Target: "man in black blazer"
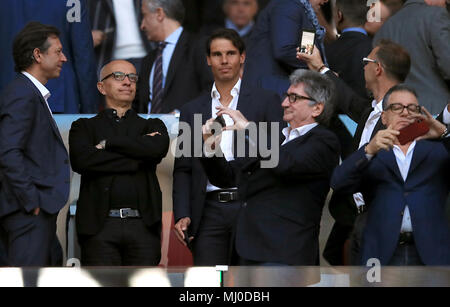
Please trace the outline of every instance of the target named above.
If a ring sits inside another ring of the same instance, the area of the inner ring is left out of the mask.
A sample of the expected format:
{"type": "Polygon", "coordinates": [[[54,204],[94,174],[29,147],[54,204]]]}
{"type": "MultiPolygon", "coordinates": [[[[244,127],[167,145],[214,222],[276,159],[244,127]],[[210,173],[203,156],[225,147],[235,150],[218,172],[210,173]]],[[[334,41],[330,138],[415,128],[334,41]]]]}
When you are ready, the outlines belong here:
{"type": "MultiPolygon", "coordinates": [[[[233,230],[237,215],[242,205],[241,199],[237,197],[236,187],[221,189],[210,184],[198,158],[201,154],[201,127],[209,118],[214,117],[217,111],[216,106],[227,106],[241,111],[248,118],[256,122],[281,122],[282,112],[277,94],[241,85],[240,70],[245,60],[245,46],[242,40],[234,30],[228,29],[222,29],[214,33],[208,40],[207,59],[215,79],[214,84],[211,91],[190,102],[181,108],[179,142],[178,147],[183,154],[191,141],[191,150],[187,149],[187,153],[182,155],[178,154],[175,160],[173,176],[173,205],[176,233],[180,241],[184,243],[185,235],[182,231],[186,231],[192,242],[194,265],[207,265],[228,264],[230,260],[233,230]],[[195,148],[195,139],[200,142],[199,147],[195,148]],[[195,117],[200,117],[198,123],[195,117]]],[[[221,145],[225,150],[227,159],[234,159],[233,145],[235,137],[232,133],[227,135],[221,145]]],[[[227,124],[232,124],[231,118],[223,116],[227,124]]]]}
{"type": "MultiPolygon", "coordinates": [[[[358,95],[350,87],[327,68],[323,69],[323,63],[316,48],[312,56],[298,53],[299,57],[306,61],[311,70],[320,70],[333,80],[338,90],[336,100],[341,110],[346,114],[359,114],[358,124],[353,140],[353,145],[350,152],[354,152],[372,139],[379,130],[384,128],[381,121],[382,103],[384,96],[390,88],[404,81],[409,72],[411,62],[408,52],[398,44],[388,40],[381,40],[364,60],[364,75],[366,87],[373,97],[373,101],[358,95]],[[354,106],[366,105],[363,109],[355,109],[354,106]]],[[[342,193],[333,193],[329,203],[329,209],[332,216],[336,220],[324,251],[324,257],[333,265],[349,264],[357,256],[361,232],[364,225],[364,215],[358,215],[363,209],[363,201],[358,201],[360,206],[356,205],[353,195],[342,193]],[[350,255],[351,260],[343,259],[348,257],[343,251],[343,246],[353,228],[352,251],[350,255]],[[357,217],[361,222],[354,223],[357,217]]]]}
{"type": "MultiPolygon", "coordinates": [[[[279,149],[279,162],[274,168],[263,167],[264,158],[246,158],[245,162],[237,163],[220,158],[220,146],[214,145],[211,153],[205,145],[205,156],[216,153],[215,157],[202,159],[204,167],[212,183],[225,188],[237,185],[244,204],[237,222],[235,246],[241,265],[319,265],[319,244],[318,240],[323,207],[329,190],[329,182],[333,169],[338,165],[340,147],[337,137],[322,125],[327,123],[332,112],[331,97],[334,90],[333,83],[327,78],[318,73],[305,70],[297,70],[290,76],[291,84],[282,103],[284,111],[283,120],[290,124],[283,131],[285,138],[279,149]]],[[[240,111],[221,107],[218,115],[229,114],[234,120],[234,126],[227,126],[225,130],[238,130],[247,129],[249,122],[240,111]]],[[[209,127],[213,120],[208,120],[203,129],[203,137],[206,144],[215,139],[211,134],[209,127]]],[[[249,137],[249,144],[257,142],[249,137]]]]}
{"type": "Polygon", "coordinates": [[[149,40],[157,43],[158,47],[143,59],[140,73],[141,77],[137,85],[138,91],[133,107],[138,113],[169,113],[180,108],[185,103],[199,95],[203,89],[209,89],[212,83],[212,78],[207,68],[203,53],[198,51],[198,43],[192,34],[184,30],[181,25],[184,17],[184,8],[180,0],[143,0],[141,9],[143,17],[141,29],[145,31],[149,40]],[[162,74],[160,78],[158,71],[162,74]]]}
{"type": "Polygon", "coordinates": [[[366,19],[368,8],[365,2],[358,0],[336,0],[336,26],[339,33],[341,34],[338,39],[325,46],[326,55],[330,69],[334,71],[360,96],[367,97],[367,93],[365,85],[364,74],[364,65],[361,59],[367,56],[372,49],[372,40],[368,35],[364,27],[366,19]]]}
{"type": "MultiPolygon", "coordinates": [[[[13,53],[17,77],[5,89],[0,96],[0,224],[5,233],[8,266],[49,266],[54,255],[52,250],[56,242],[56,220],[59,210],[65,205],[68,198],[70,186],[70,171],[67,151],[52,115],[47,100],[51,94],[45,86],[48,80],[58,78],[63,65],[67,60],[62,51],[63,47],[59,39],[59,30],[54,27],[31,21],[16,36],[13,43],[13,53]]],[[[63,253],[58,243],[59,253],[63,253]]]]}
{"type": "Polygon", "coordinates": [[[83,265],[108,266],[117,265],[121,266],[138,265],[157,266],[160,260],[161,244],[162,197],[156,173],[156,166],[168,152],[169,140],[167,129],[160,119],[143,119],[130,108],[135,95],[137,78],[135,67],[127,61],[117,60],[106,65],[101,72],[101,78],[97,85],[99,90],[105,97],[107,108],[91,119],[83,118],[73,123],[69,133],[70,156],[73,170],[81,174],[81,183],[76,215],[76,226],[81,249],[81,261],[83,265]]]}

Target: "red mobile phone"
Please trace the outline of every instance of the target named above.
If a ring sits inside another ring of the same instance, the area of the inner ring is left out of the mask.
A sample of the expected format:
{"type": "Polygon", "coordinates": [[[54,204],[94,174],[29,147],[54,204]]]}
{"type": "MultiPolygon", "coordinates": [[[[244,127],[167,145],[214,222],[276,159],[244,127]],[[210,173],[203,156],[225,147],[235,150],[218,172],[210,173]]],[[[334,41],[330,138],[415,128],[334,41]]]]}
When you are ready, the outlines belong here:
{"type": "Polygon", "coordinates": [[[403,145],[411,141],[412,141],[418,137],[423,135],[427,133],[429,131],[429,127],[427,123],[425,121],[421,120],[413,123],[408,126],[405,127],[400,130],[400,134],[396,137],[398,138],[400,144],[403,145]]]}

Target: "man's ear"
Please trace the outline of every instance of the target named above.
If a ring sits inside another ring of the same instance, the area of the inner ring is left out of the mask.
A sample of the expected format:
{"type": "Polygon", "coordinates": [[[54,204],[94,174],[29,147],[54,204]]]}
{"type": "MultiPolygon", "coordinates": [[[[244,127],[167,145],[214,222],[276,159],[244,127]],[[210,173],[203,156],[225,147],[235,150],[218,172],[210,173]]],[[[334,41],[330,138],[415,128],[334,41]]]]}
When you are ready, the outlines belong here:
{"type": "Polygon", "coordinates": [[[240,56],[240,63],[242,66],[245,62],[246,56],[245,50],[240,56]]]}
{"type": "Polygon", "coordinates": [[[41,52],[39,48],[36,48],[33,50],[32,57],[36,63],[41,63],[42,59],[41,61],[41,52]]]}
{"type": "Polygon", "coordinates": [[[387,127],[386,120],[386,115],[384,111],[382,111],[381,116],[382,124],[386,127],[387,127]]]}
{"type": "Polygon", "coordinates": [[[106,93],[104,89],[104,85],[103,82],[97,82],[97,88],[102,95],[106,96],[106,93]]]}
{"type": "Polygon", "coordinates": [[[312,117],[316,118],[317,117],[324,111],[324,104],[322,103],[316,103],[313,107],[312,113],[312,117]]]}
{"type": "Polygon", "coordinates": [[[157,20],[160,22],[161,22],[165,19],[166,15],[164,11],[161,7],[160,7],[156,9],[157,16],[157,20]]]}

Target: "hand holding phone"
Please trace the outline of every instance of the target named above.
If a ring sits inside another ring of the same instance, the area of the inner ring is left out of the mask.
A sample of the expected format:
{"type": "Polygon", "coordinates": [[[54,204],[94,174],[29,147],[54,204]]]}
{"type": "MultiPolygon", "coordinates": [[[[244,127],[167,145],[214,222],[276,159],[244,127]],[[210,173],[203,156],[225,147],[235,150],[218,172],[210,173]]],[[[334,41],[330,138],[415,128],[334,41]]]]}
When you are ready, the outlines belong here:
{"type": "Polygon", "coordinates": [[[425,134],[429,131],[429,127],[427,123],[426,122],[422,120],[418,120],[408,126],[407,126],[403,128],[399,131],[400,133],[397,137],[398,140],[401,145],[403,145],[416,139],[416,138],[425,134]]]}
{"type": "Polygon", "coordinates": [[[299,46],[299,50],[301,53],[305,53],[311,55],[313,52],[315,41],[315,31],[311,30],[302,30],[301,35],[300,43],[299,46]]]}

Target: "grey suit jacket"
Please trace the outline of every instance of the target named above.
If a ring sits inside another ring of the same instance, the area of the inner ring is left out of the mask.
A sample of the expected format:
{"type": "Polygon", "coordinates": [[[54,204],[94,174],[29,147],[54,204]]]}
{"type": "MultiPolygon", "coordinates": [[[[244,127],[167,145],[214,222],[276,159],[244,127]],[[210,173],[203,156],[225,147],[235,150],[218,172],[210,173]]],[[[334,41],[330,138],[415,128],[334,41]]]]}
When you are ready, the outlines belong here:
{"type": "Polygon", "coordinates": [[[387,38],[402,45],[410,53],[411,59],[411,70],[405,82],[411,86],[417,91],[420,104],[425,106],[432,114],[439,114],[447,103],[450,103],[450,17],[448,11],[444,8],[428,5],[422,0],[407,0],[402,9],[389,19],[385,23],[375,37],[374,42],[382,38],[387,38]]]}

